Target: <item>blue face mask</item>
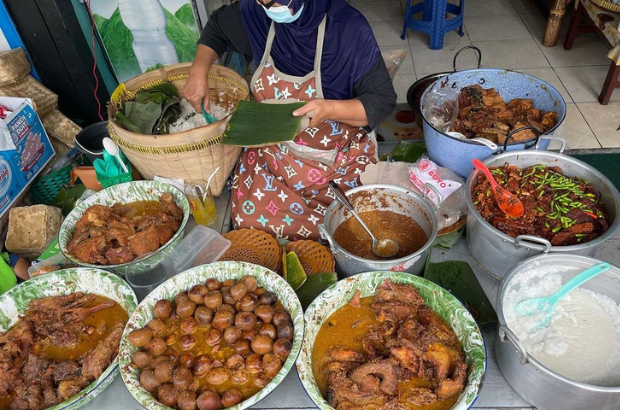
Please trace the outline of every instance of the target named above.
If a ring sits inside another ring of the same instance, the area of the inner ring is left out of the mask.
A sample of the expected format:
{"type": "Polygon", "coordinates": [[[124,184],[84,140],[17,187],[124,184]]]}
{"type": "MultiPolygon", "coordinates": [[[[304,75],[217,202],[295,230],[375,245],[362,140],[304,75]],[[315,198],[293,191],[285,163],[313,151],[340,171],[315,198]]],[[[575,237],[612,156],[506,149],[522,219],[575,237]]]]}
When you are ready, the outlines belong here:
{"type": "Polygon", "coordinates": [[[284,6],[270,7],[268,10],[266,7],[262,6],[266,13],[268,17],[277,23],[291,23],[295,21],[299,18],[304,6],[302,5],[298,12],[292,15],[288,7],[284,6]]]}

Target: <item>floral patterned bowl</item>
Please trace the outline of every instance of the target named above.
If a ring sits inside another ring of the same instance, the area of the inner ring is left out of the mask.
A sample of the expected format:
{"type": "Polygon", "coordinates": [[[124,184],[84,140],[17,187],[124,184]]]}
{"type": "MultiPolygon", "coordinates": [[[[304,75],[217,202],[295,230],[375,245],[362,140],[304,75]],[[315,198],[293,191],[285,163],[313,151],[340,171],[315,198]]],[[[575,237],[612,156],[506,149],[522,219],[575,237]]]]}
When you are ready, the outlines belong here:
{"type": "MultiPolygon", "coordinates": [[[[103,270],[86,268],[71,268],[53,272],[33,278],[8,291],[0,296],[0,333],[9,330],[26,310],[30,301],[36,299],[51,296],[65,295],[76,292],[93,293],[108,297],[118,303],[131,315],[137,305],[137,300],[133,291],[127,283],[117,276],[103,270]]],[[[94,381],[75,396],[46,410],[73,410],[87,404],[110,385],[119,372],[118,362],[116,358],[111,365],[94,381]]]]}
{"type": "Polygon", "coordinates": [[[220,281],[231,279],[238,279],[246,275],[255,276],[260,286],[274,293],[290,315],[293,323],[294,331],[294,337],[292,349],[286,361],[275,378],[256,394],[238,404],[228,408],[228,410],[239,410],[248,408],[263,399],[281,383],[293,366],[300,351],[304,333],[304,323],[303,312],[299,299],[293,290],[281,276],[261,266],[247,263],[227,261],[209,264],[192,268],[171,278],[162,284],[147,296],[140,304],[130,318],[123,334],[119,350],[119,362],[121,370],[121,376],[129,391],[138,402],[148,410],[171,410],[166,406],[160,403],[147,391],[140,385],[139,376],[139,370],[131,364],[132,355],[137,349],[128,342],[128,336],[131,331],[144,327],[153,317],[153,308],[156,302],[161,299],[173,300],[179,292],[188,290],[193,286],[204,282],[209,278],[214,278],[220,281]]]}
{"type": "Polygon", "coordinates": [[[316,384],[312,368],[312,355],[313,343],[321,326],[334,312],[347,303],[359,288],[362,297],[375,295],[380,284],[386,279],[398,284],[410,284],[416,287],[428,306],[445,319],[455,332],[466,354],[466,360],[470,368],[467,383],[452,410],[465,410],[471,407],[476,399],[481,382],[486,369],[486,349],[481,332],[473,318],[460,302],[446,290],[423,278],[402,272],[369,272],[356,275],[341,281],[333,285],[317,297],[305,312],[306,328],[302,350],[297,361],[297,369],[303,385],[310,397],[319,408],[325,410],[333,410],[332,406],[324,399],[316,384]]]}
{"type": "MultiPolygon", "coordinates": [[[[178,243],[182,240],[185,227],[187,223],[190,213],[189,203],[183,193],[172,185],[156,181],[132,181],[107,188],[91,196],[74,208],[62,223],[59,234],[59,245],[62,252],[68,259],[80,266],[103,269],[113,272],[121,276],[125,276],[125,270],[129,265],[139,273],[140,264],[131,262],[123,264],[111,265],[97,265],[84,262],[76,258],[67,251],[67,247],[73,236],[76,224],[88,208],[96,204],[100,205],[111,206],[116,203],[129,203],[139,201],[147,201],[158,200],[160,195],[164,193],[171,193],[178,207],[182,209],[184,216],[179,229],[171,239],[156,251],[169,254],[178,243]]],[[[142,260],[152,266],[153,259],[147,258],[142,260]]],[[[157,257],[156,253],[153,257],[157,257]]]]}

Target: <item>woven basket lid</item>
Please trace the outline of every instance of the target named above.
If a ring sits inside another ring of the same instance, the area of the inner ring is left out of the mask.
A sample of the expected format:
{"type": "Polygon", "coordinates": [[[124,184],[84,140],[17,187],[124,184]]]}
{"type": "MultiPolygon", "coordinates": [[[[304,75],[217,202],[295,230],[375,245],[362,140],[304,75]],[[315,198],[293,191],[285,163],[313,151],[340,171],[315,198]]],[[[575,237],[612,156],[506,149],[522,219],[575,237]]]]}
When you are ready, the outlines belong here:
{"type": "Polygon", "coordinates": [[[285,246],[286,253],[295,252],[306,274],[313,274],[331,272],[335,272],[335,261],[329,249],[318,242],[310,240],[298,240],[300,241],[290,242],[285,246]]]}
{"type": "Polygon", "coordinates": [[[276,272],[281,271],[282,261],[282,249],[275,238],[266,232],[254,229],[242,229],[229,232],[222,235],[227,239],[231,241],[231,246],[220,259],[222,261],[237,261],[257,264],[276,272]]]}

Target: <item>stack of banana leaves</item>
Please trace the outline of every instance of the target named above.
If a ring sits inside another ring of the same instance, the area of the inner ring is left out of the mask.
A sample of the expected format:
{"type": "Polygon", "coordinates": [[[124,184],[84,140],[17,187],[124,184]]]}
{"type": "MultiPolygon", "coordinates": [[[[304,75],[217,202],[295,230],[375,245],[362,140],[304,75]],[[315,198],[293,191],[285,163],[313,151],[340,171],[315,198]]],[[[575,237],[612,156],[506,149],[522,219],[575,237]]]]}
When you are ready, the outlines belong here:
{"type": "Polygon", "coordinates": [[[171,83],[163,83],[151,88],[137,91],[135,100],[123,102],[121,106],[115,115],[116,122],[122,127],[129,131],[141,134],[151,135],[164,134],[168,134],[170,125],[178,120],[181,113],[180,101],[175,88],[171,83]]]}

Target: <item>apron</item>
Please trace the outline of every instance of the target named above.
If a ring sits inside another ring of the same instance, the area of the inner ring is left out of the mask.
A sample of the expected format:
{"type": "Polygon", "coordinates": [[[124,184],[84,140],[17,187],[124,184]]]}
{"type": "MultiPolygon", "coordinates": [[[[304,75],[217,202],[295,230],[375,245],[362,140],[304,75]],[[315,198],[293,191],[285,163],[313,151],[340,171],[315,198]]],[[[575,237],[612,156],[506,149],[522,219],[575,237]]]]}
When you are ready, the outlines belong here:
{"type": "MultiPolygon", "coordinates": [[[[269,232],[278,238],[291,240],[306,239],[319,240],[318,225],[322,223],[327,207],[335,198],[327,184],[331,179],[345,190],[360,185],[360,176],[367,164],[376,162],[375,147],[369,134],[362,128],[327,120],[317,127],[307,128],[295,136],[294,143],[279,144],[257,148],[248,148],[242,153],[233,178],[231,200],[233,224],[235,228],[255,228],[269,232]],[[329,157],[333,160],[321,159],[329,157]]],[[[323,97],[320,69],[326,21],[325,17],[318,29],[316,52],[313,71],[303,77],[291,76],[280,72],[274,65],[270,53],[275,34],[273,22],[268,35],[264,54],[250,85],[256,101],[292,99],[302,101],[308,101],[323,97]]]]}

